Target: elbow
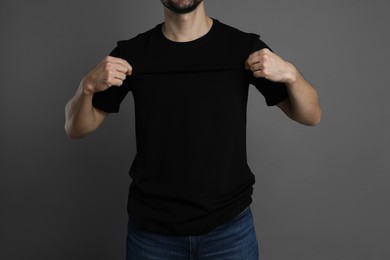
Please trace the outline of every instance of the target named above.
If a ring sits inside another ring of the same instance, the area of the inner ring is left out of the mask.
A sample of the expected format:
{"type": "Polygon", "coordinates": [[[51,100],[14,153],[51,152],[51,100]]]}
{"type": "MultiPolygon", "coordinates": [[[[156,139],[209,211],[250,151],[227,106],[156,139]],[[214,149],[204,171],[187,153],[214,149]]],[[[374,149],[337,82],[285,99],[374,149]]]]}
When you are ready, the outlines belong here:
{"type": "Polygon", "coordinates": [[[75,140],[80,138],[71,131],[70,130],[67,125],[66,123],[65,126],[65,131],[69,140],[75,140]]]}
{"type": "Polygon", "coordinates": [[[314,120],[309,122],[304,123],[304,125],[308,126],[312,126],[312,127],[316,126],[320,124],[321,119],[316,119],[318,120],[314,120]]]}
{"type": "Polygon", "coordinates": [[[75,140],[80,139],[88,135],[88,133],[84,134],[82,134],[76,131],[72,130],[69,126],[69,124],[65,123],[65,131],[69,140],[75,140]]]}
{"type": "Polygon", "coordinates": [[[315,117],[315,120],[313,120],[313,125],[311,126],[316,126],[320,124],[322,116],[322,112],[321,108],[318,108],[318,110],[315,117]]]}
{"type": "Polygon", "coordinates": [[[83,138],[80,136],[78,136],[72,133],[68,132],[66,132],[67,136],[69,140],[75,140],[83,138]]]}
{"type": "Polygon", "coordinates": [[[321,116],[319,116],[312,124],[311,126],[316,126],[320,124],[321,120],[321,116]]]}
{"type": "Polygon", "coordinates": [[[322,115],[322,113],[320,110],[315,113],[309,116],[310,115],[302,116],[295,116],[292,114],[288,114],[288,117],[294,121],[295,121],[300,124],[307,126],[316,126],[320,124],[322,115]]]}
{"type": "Polygon", "coordinates": [[[307,109],[295,109],[295,108],[289,101],[281,104],[279,106],[282,110],[288,117],[294,121],[295,121],[300,124],[308,126],[317,126],[321,121],[322,113],[321,109],[319,105],[313,106],[307,109]]]}
{"type": "Polygon", "coordinates": [[[82,134],[77,134],[70,132],[66,131],[67,136],[69,140],[76,140],[81,139],[88,135],[89,134],[80,135],[82,134]]]}
{"type": "Polygon", "coordinates": [[[315,114],[310,117],[310,119],[303,122],[300,122],[303,124],[309,126],[316,126],[320,124],[322,116],[322,112],[321,109],[318,109],[318,110],[315,114]]]}

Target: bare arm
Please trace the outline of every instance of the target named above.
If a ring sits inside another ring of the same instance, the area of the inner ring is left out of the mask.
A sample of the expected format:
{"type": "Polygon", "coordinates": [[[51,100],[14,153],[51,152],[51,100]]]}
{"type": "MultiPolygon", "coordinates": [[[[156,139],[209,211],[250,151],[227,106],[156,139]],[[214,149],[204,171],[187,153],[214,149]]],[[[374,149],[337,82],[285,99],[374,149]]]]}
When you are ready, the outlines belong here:
{"type": "Polygon", "coordinates": [[[302,124],[313,126],[319,124],[321,117],[321,111],[317,93],[313,86],[305,80],[301,73],[296,69],[294,65],[284,60],[272,52],[268,49],[263,49],[250,55],[246,63],[246,67],[252,71],[255,77],[262,77],[275,82],[281,82],[286,84],[289,98],[278,104],[278,107],[288,116],[292,119],[302,124]]]}
{"type": "Polygon", "coordinates": [[[286,83],[289,96],[289,98],[285,100],[278,104],[278,107],[288,116],[292,119],[302,124],[312,126],[319,124],[321,117],[321,111],[318,99],[318,95],[313,86],[305,80],[301,74],[297,70],[296,74],[296,78],[293,82],[286,83]]]}
{"type": "Polygon", "coordinates": [[[125,79],[127,75],[131,75],[132,68],[124,59],[108,56],[83,78],[74,96],[68,102],[65,107],[65,117],[66,115],[65,129],[68,136],[72,139],[81,138],[86,136],[94,131],[99,127],[106,117],[109,114],[93,107],[92,100],[94,93],[105,90],[112,86],[120,87],[125,79]]]}
{"type": "Polygon", "coordinates": [[[74,97],[70,99],[66,105],[65,109],[66,121],[65,125],[65,129],[68,135],[72,139],[81,138],[96,130],[103,121],[108,114],[93,107],[92,102],[93,92],[92,94],[84,91],[84,85],[82,81],[74,97]]]}

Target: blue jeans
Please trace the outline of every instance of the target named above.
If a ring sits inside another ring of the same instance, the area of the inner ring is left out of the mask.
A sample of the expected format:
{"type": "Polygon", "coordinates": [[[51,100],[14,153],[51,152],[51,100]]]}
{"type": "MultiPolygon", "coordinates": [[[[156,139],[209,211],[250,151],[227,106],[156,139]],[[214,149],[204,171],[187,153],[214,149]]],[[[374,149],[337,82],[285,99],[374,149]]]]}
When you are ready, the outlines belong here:
{"type": "Polygon", "coordinates": [[[126,252],[126,260],[146,260],[150,259],[159,260],[190,260],[194,259],[199,260],[207,259],[214,260],[258,260],[258,246],[251,209],[248,208],[228,222],[217,227],[208,234],[197,236],[175,236],[156,234],[141,229],[129,221],[128,226],[128,230],[126,252]]]}

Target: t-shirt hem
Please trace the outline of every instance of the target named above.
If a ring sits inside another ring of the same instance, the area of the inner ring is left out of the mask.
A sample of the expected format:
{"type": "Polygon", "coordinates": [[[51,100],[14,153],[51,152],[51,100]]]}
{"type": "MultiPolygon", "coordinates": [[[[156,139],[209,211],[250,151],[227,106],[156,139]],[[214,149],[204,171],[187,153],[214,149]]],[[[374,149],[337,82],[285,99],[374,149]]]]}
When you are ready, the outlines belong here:
{"type": "Polygon", "coordinates": [[[214,224],[207,227],[201,228],[196,228],[197,232],[189,231],[169,231],[166,229],[160,229],[147,227],[141,224],[128,212],[128,216],[130,220],[134,224],[139,228],[149,232],[162,235],[179,236],[199,236],[208,234],[220,226],[224,225],[244,211],[244,210],[250,206],[252,202],[252,198],[250,198],[244,203],[242,203],[240,207],[238,207],[233,211],[226,215],[222,217],[215,223],[214,224]]]}

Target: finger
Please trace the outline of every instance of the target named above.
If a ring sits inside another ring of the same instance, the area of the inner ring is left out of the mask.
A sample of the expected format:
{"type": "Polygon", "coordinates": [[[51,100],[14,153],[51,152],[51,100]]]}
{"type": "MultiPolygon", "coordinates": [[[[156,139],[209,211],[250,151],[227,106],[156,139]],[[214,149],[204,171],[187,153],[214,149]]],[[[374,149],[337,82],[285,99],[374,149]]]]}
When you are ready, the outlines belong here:
{"type": "Polygon", "coordinates": [[[126,69],[126,74],[131,75],[132,71],[132,67],[126,60],[119,58],[115,57],[111,57],[113,58],[112,62],[113,62],[120,65],[125,67],[126,69]]]}
{"type": "Polygon", "coordinates": [[[248,62],[248,59],[245,63],[245,68],[246,70],[250,70],[250,66],[248,62]]]}
{"type": "Polygon", "coordinates": [[[263,61],[263,59],[261,55],[257,54],[255,55],[253,55],[249,57],[247,61],[250,66],[260,63],[264,62],[263,61]]]}
{"type": "Polygon", "coordinates": [[[254,72],[258,70],[262,70],[266,67],[265,66],[263,63],[259,62],[251,65],[250,66],[250,70],[254,72]]]}
{"type": "Polygon", "coordinates": [[[262,48],[264,49],[260,49],[258,52],[261,54],[270,54],[271,53],[270,49],[266,48],[262,48]]]}
{"type": "Polygon", "coordinates": [[[274,81],[272,73],[269,70],[265,69],[261,69],[263,70],[258,70],[254,72],[253,71],[253,75],[257,78],[264,78],[268,80],[274,81]]]}
{"type": "Polygon", "coordinates": [[[254,77],[257,78],[267,78],[267,77],[264,72],[263,70],[257,70],[253,72],[254,77]]]}
{"type": "Polygon", "coordinates": [[[128,68],[126,66],[119,64],[115,64],[114,69],[115,71],[120,72],[126,74],[128,72],[128,68]]]}
{"type": "Polygon", "coordinates": [[[103,77],[104,78],[102,78],[106,86],[110,87],[113,86],[121,86],[125,77],[125,74],[123,73],[118,72],[114,71],[110,70],[112,71],[107,71],[103,77]]]}
{"type": "Polygon", "coordinates": [[[127,75],[131,75],[132,73],[133,68],[132,67],[126,60],[123,60],[125,65],[126,66],[128,70],[127,71],[127,75]]]}
{"type": "Polygon", "coordinates": [[[258,62],[256,56],[252,54],[252,55],[249,56],[246,62],[249,66],[250,66],[258,62]]]}
{"type": "Polygon", "coordinates": [[[114,72],[113,75],[114,78],[122,80],[122,81],[125,80],[127,75],[125,73],[119,72],[114,72]]]}
{"type": "Polygon", "coordinates": [[[112,86],[116,86],[118,87],[122,86],[123,82],[122,80],[115,78],[114,78],[110,80],[110,84],[108,85],[112,86]]]}
{"type": "Polygon", "coordinates": [[[264,54],[265,49],[261,49],[259,50],[258,50],[254,52],[251,54],[250,55],[248,58],[250,58],[250,59],[258,57],[262,55],[263,52],[264,54]]]}
{"type": "Polygon", "coordinates": [[[268,57],[268,56],[273,53],[267,48],[262,48],[264,49],[261,49],[252,53],[248,58],[249,61],[256,63],[254,62],[259,61],[261,60],[265,58],[263,57],[268,57]]]}

